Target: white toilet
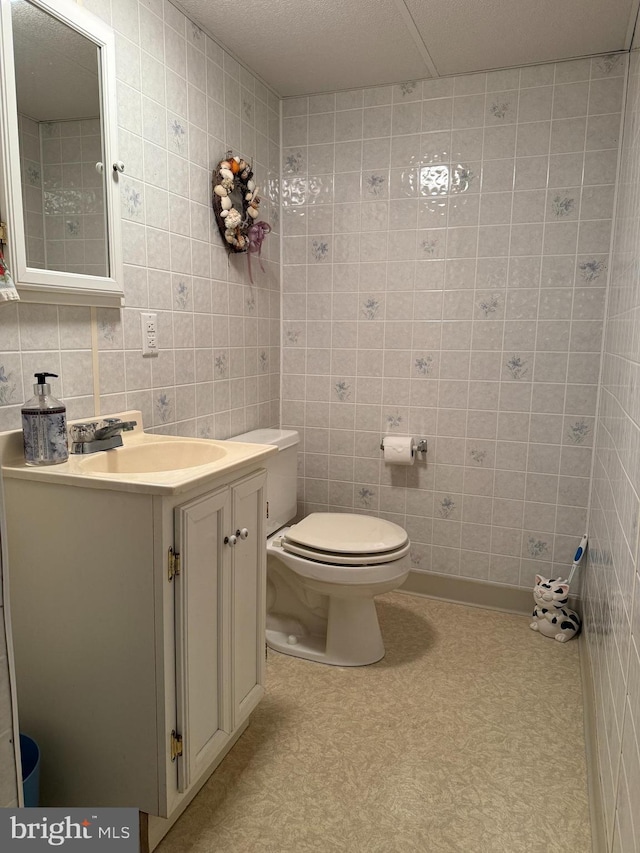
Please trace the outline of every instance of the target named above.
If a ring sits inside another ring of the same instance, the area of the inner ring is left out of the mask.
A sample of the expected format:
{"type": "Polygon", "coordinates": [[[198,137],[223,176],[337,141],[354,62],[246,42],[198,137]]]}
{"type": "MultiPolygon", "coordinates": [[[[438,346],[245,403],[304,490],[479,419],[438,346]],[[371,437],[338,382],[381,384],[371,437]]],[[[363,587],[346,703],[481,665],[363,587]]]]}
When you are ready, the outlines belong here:
{"type": "Polygon", "coordinates": [[[382,658],[385,653],[373,597],[401,586],[409,572],[409,538],[402,527],[380,518],[349,513],[312,513],[294,526],[286,526],[296,515],[298,433],[290,430],[259,429],[229,439],[248,443],[275,444],[280,451],[264,461],[268,471],[267,492],[267,643],[270,648],[283,653],[332,665],[356,666],[374,663],[382,658]]]}

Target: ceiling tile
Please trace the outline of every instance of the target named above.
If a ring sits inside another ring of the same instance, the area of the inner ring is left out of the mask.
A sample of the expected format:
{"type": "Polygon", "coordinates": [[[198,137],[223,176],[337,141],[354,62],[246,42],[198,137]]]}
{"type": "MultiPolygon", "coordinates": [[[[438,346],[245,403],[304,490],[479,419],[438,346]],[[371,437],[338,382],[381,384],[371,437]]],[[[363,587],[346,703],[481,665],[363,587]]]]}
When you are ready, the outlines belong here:
{"type": "Polygon", "coordinates": [[[358,88],[429,77],[429,71],[393,0],[360,0],[351,3],[340,0],[319,0],[313,3],[305,3],[298,0],[245,0],[240,6],[208,0],[183,0],[181,6],[202,26],[283,96],[358,88]]]}
{"type": "Polygon", "coordinates": [[[445,4],[437,0],[404,0],[440,76],[532,64],[625,49],[626,36],[633,0],[503,0],[448,0],[445,4]]]}

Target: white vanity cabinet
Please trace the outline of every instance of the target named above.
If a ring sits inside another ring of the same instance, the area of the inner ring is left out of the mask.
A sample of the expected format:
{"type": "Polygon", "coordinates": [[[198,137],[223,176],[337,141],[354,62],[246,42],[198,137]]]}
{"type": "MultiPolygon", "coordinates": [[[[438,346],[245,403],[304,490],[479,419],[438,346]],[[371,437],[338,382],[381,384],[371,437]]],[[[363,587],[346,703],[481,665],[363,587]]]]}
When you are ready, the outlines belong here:
{"type": "Polygon", "coordinates": [[[239,736],[264,692],[265,546],[265,471],[259,466],[262,457],[175,493],[107,480],[67,482],[63,471],[40,475],[5,467],[10,579],[19,711],[22,730],[36,739],[41,747],[41,804],[65,806],[130,806],[150,815],[148,829],[151,847],[156,845],[239,736]]]}
{"type": "Polygon", "coordinates": [[[220,753],[232,733],[238,729],[258,703],[264,692],[264,581],[263,556],[265,535],[263,518],[265,471],[176,506],[174,510],[175,541],[179,555],[178,570],[174,577],[175,591],[176,682],[177,690],[177,731],[182,735],[182,755],[178,765],[178,790],[183,793],[206,770],[220,753]]]}

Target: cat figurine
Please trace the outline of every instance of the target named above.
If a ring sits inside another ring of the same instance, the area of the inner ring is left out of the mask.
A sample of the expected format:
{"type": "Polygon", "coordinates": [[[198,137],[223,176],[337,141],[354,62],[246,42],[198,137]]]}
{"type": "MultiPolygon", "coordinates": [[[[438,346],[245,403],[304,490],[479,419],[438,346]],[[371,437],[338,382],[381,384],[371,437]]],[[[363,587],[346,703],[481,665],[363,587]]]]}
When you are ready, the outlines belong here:
{"type": "Polygon", "coordinates": [[[581,620],[577,613],[566,606],[568,599],[569,585],[559,579],[548,579],[536,574],[533,593],[535,605],[533,612],[533,620],[530,624],[530,628],[556,640],[560,642],[565,642],[571,639],[579,633],[581,626],[581,620]]]}

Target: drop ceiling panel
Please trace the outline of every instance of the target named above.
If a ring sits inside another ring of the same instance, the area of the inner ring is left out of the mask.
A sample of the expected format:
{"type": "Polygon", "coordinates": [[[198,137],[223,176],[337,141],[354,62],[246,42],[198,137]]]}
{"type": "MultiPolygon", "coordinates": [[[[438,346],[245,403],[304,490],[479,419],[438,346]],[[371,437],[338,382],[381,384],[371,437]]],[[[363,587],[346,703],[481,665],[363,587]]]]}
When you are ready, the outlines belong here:
{"type": "Polygon", "coordinates": [[[182,0],[180,6],[227,48],[283,96],[323,92],[379,85],[406,80],[429,77],[430,73],[411,34],[404,24],[394,0],[358,0],[352,3],[341,0],[319,0],[313,3],[302,0],[248,0],[238,5],[210,0],[182,0]]]}
{"type": "Polygon", "coordinates": [[[515,66],[623,50],[632,4],[632,0],[509,0],[485,0],[479,3],[472,0],[449,0],[443,3],[436,0],[404,0],[440,75],[454,74],[515,66]]]}

